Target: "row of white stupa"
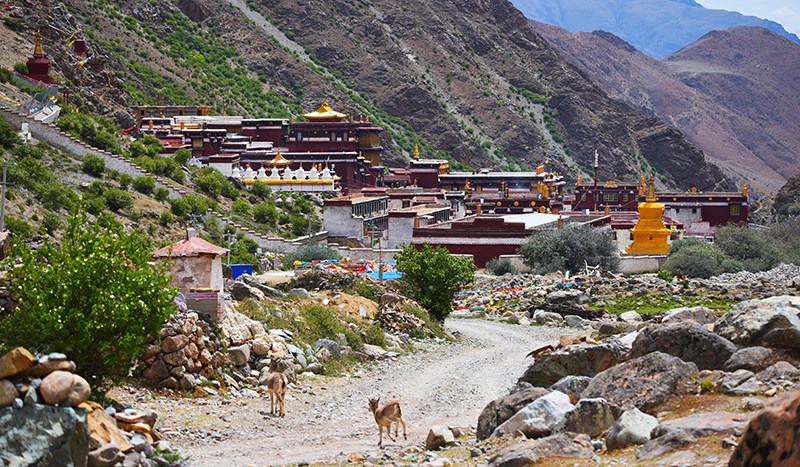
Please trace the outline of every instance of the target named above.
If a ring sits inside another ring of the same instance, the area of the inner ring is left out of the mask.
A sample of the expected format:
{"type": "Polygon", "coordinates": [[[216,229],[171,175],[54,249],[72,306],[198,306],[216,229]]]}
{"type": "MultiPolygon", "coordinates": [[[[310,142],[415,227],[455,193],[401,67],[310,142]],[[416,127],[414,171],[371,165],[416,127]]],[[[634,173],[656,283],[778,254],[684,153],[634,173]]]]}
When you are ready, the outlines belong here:
{"type": "Polygon", "coordinates": [[[256,181],[265,181],[276,180],[295,181],[299,183],[306,181],[328,180],[332,182],[338,178],[334,171],[327,167],[320,171],[314,166],[306,172],[301,165],[298,169],[294,171],[287,167],[281,174],[276,166],[273,166],[269,175],[266,174],[266,170],[263,166],[256,172],[249,166],[245,169],[243,175],[241,170],[238,166],[233,168],[231,176],[246,183],[256,181]]]}

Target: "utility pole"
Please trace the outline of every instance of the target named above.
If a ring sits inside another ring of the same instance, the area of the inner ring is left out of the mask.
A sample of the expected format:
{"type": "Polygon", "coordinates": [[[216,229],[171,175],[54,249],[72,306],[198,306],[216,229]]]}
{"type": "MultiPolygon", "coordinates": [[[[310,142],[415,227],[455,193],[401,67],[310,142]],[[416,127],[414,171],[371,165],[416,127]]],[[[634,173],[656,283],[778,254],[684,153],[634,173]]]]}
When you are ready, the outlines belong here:
{"type": "Polygon", "coordinates": [[[2,185],[0,203],[0,232],[5,231],[5,212],[4,214],[5,207],[6,191],[6,187],[14,184],[7,181],[7,163],[4,159],[3,163],[2,178],[2,185]]]}

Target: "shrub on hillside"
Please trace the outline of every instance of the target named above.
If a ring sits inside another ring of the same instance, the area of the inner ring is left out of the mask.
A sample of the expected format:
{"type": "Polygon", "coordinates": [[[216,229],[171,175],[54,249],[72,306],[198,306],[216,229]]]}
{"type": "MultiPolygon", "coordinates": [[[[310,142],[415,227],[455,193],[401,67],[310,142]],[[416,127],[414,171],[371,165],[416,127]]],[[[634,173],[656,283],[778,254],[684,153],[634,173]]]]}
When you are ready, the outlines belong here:
{"type": "Polygon", "coordinates": [[[712,244],[704,243],[690,245],[679,248],[677,252],[671,253],[664,264],[663,269],[670,272],[672,274],[677,276],[679,271],[688,277],[708,278],[722,273],[731,272],[736,272],[742,270],[742,265],[737,261],[727,256],[718,248],[712,244]]]}
{"type": "Polygon", "coordinates": [[[105,161],[99,156],[94,154],[89,154],[84,157],[82,164],[82,168],[83,172],[95,177],[102,177],[106,169],[105,161]]]}
{"type": "Polygon", "coordinates": [[[238,192],[231,182],[221,173],[215,169],[210,167],[204,167],[197,176],[194,183],[196,188],[205,193],[215,198],[223,196],[232,200],[238,198],[238,192]]]}
{"type": "Polygon", "coordinates": [[[593,266],[599,265],[603,270],[616,271],[619,266],[619,257],[615,242],[610,231],[597,229],[587,225],[579,225],[543,232],[533,235],[527,239],[520,250],[524,262],[535,274],[544,274],[557,271],[569,271],[573,273],[577,273],[585,269],[586,264],[593,266]]]}
{"type": "Polygon", "coordinates": [[[295,261],[306,262],[328,260],[339,260],[340,256],[337,251],[325,245],[311,242],[301,246],[292,253],[285,256],[283,260],[283,265],[290,268],[295,261]]]}
{"type": "Polygon", "coordinates": [[[185,165],[191,157],[191,151],[185,148],[181,148],[176,150],[173,157],[176,162],[181,165],[185,165]]]}
{"type": "Polygon", "coordinates": [[[727,225],[718,229],[715,238],[715,245],[729,257],[739,261],[744,269],[750,271],[761,271],[770,269],[778,264],[782,257],[780,247],[780,239],[774,238],[770,230],[757,230],[746,225],[727,225]]]}
{"type": "Polygon", "coordinates": [[[231,244],[230,249],[230,264],[250,264],[254,266],[254,270],[258,271],[260,262],[257,257],[256,254],[259,247],[256,241],[247,237],[243,237],[236,242],[231,244]]]}
{"type": "Polygon", "coordinates": [[[157,187],[154,192],[154,196],[156,200],[161,201],[165,201],[168,199],[169,195],[169,191],[165,188],[161,187],[157,187]]]}
{"type": "Polygon", "coordinates": [[[17,307],[0,321],[0,339],[7,347],[21,346],[43,352],[63,352],[75,361],[80,372],[95,388],[102,389],[110,381],[126,376],[133,359],[144,351],[146,339],[157,337],[159,330],[175,307],[172,301],[176,291],[168,286],[169,281],[166,268],[151,265],[152,253],[150,246],[135,234],[126,234],[118,224],[105,227],[89,223],[83,216],[73,216],[58,248],[46,242],[42,248],[35,251],[23,244],[16,244],[6,265],[13,280],[11,287],[19,298],[17,307]]]}
{"type": "Polygon", "coordinates": [[[276,207],[270,203],[258,203],[253,209],[253,215],[256,222],[268,225],[274,227],[276,224],[279,217],[279,213],[276,207]]]}
{"type": "Polygon", "coordinates": [[[0,147],[8,149],[12,148],[21,142],[19,137],[17,133],[11,125],[4,119],[0,117],[0,147]]]}
{"type": "Polygon", "coordinates": [[[155,179],[150,176],[140,176],[135,178],[133,182],[133,188],[137,191],[143,194],[148,195],[154,191],[155,187],[155,179]]]}
{"type": "Polygon", "coordinates": [[[399,253],[395,255],[397,270],[403,274],[401,281],[405,291],[405,295],[415,300],[430,313],[432,317],[442,323],[452,310],[452,301],[455,295],[464,285],[473,280],[476,267],[471,258],[451,255],[447,249],[440,247],[433,247],[425,243],[420,251],[413,245],[408,245],[399,253]]]}
{"type": "Polygon", "coordinates": [[[11,233],[13,239],[20,240],[25,240],[33,236],[33,229],[29,223],[22,219],[11,216],[6,216],[5,222],[5,226],[11,233]]]}
{"type": "Polygon", "coordinates": [[[116,139],[117,131],[116,125],[111,119],[97,115],[74,112],[62,112],[56,123],[59,128],[69,134],[97,148],[120,154],[121,150],[116,139]]]}
{"type": "Polygon", "coordinates": [[[486,269],[494,275],[501,276],[507,274],[517,274],[517,269],[509,258],[495,258],[486,263],[486,269]]]}
{"type": "Polygon", "coordinates": [[[35,145],[26,144],[22,144],[18,145],[13,148],[12,153],[15,157],[20,159],[26,157],[31,157],[38,160],[42,159],[45,155],[47,146],[41,142],[35,145]]]}
{"type": "Polygon", "coordinates": [[[107,206],[111,211],[118,212],[127,209],[133,206],[133,199],[129,193],[120,189],[114,188],[108,188],[103,195],[107,206]]]}

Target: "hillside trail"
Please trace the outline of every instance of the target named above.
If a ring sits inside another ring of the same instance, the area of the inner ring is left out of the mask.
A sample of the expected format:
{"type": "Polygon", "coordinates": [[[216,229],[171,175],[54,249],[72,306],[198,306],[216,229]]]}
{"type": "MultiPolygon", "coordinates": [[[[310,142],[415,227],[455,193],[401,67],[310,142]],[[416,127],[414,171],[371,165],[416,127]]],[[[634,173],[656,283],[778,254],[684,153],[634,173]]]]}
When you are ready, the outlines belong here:
{"type": "Polygon", "coordinates": [[[349,376],[303,378],[287,394],[285,419],[269,415],[269,398],[207,399],[178,399],[158,398],[136,403],[137,407],[147,406],[159,412],[159,426],[170,443],[179,448],[193,466],[219,466],[222,460],[226,466],[255,466],[344,461],[351,452],[381,458],[386,453],[394,454],[411,446],[423,447],[429,429],[434,425],[461,426],[476,425],[480,412],[490,401],[505,394],[530,363],[526,356],[529,351],[542,345],[555,343],[566,329],[517,325],[473,319],[449,319],[446,328],[460,337],[456,342],[434,342],[420,345],[417,352],[373,363],[349,376]],[[399,400],[408,426],[408,440],[384,440],[384,448],[377,447],[377,426],[368,408],[368,397],[380,396],[382,401],[399,400]]]}

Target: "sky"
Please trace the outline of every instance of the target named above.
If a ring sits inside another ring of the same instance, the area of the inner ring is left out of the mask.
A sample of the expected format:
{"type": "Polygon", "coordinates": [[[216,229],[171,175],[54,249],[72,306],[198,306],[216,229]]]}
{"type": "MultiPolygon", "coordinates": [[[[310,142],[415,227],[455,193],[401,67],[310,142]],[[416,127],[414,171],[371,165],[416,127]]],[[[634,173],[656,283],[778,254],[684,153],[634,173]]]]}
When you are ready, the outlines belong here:
{"type": "Polygon", "coordinates": [[[746,15],[756,16],[774,21],[782,25],[787,31],[800,36],[800,1],[796,0],[695,0],[700,4],[709,9],[719,9],[723,10],[736,11],[746,15]]]}

